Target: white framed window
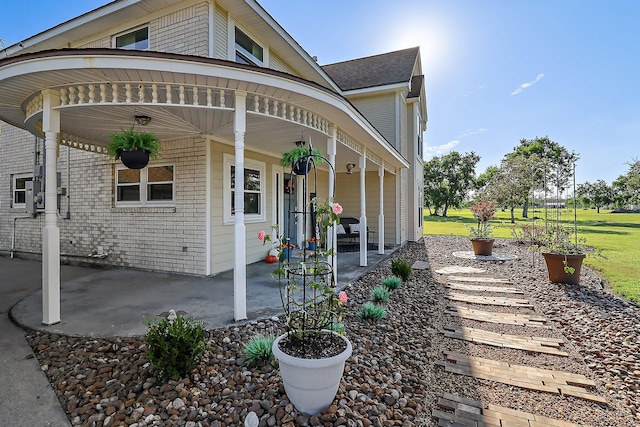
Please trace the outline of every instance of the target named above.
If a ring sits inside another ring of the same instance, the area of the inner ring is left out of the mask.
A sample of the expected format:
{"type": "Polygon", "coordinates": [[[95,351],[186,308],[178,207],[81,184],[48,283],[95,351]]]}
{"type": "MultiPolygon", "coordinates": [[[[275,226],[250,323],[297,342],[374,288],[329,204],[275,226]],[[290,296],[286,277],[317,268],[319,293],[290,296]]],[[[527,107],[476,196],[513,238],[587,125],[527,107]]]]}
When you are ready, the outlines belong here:
{"type": "Polygon", "coordinates": [[[134,169],[129,169],[121,165],[116,165],[115,178],[115,207],[128,207],[151,206],[156,207],[171,206],[175,206],[175,172],[173,164],[154,164],[138,170],[134,169]]]}
{"type": "Polygon", "coordinates": [[[114,48],[130,50],[149,50],[149,30],[147,25],[127,32],[119,35],[114,36],[113,44],[114,48]]]}
{"type": "Polygon", "coordinates": [[[234,56],[233,60],[236,62],[249,65],[265,66],[265,48],[246,33],[238,27],[234,25],[233,28],[233,37],[232,39],[234,56]]]}
{"type": "MultiPolygon", "coordinates": [[[[266,168],[265,163],[245,158],[244,163],[244,206],[245,222],[261,222],[266,221],[266,168]]],[[[235,157],[228,154],[223,154],[223,192],[224,220],[225,224],[230,224],[234,222],[235,212],[235,190],[236,186],[235,171],[235,157]]]]}
{"type": "Polygon", "coordinates": [[[16,174],[12,176],[12,181],[11,185],[12,191],[12,208],[26,208],[26,183],[33,180],[33,174],[16,174]]]}

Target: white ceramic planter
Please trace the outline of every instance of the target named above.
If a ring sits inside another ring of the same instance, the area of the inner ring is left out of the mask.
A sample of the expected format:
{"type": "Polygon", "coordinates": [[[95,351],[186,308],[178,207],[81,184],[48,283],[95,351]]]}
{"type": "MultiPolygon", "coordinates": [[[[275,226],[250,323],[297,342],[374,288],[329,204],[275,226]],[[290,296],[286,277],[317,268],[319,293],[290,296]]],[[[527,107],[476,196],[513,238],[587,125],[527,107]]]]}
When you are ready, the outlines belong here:
{"type": "Polygon", "coordinates": [[[343,352],[333,357],[320,359],[304,359],[285,354],[278,346],[279,342],[288,335],[284,334],[274,340],[272,348],[274,356],[279,360],[279,367],[285,390],[290,402],[295,406],[297,410],[308,415],[312,415],[321,412],[331,404],[335,397],[343,374],[345,362],[352,353],[352,345],[348,339],[333,332],[326,331],[332,333],[345,341],[347,346],[343,352]]]}

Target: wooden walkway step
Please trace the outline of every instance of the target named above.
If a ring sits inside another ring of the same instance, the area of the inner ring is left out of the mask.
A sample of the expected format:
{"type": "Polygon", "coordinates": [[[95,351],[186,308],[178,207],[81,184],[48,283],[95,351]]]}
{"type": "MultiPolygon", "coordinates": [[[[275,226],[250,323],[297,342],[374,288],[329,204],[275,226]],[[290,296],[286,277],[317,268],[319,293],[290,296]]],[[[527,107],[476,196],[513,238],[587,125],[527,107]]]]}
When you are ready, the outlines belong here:
{"type": "Polygon", "coordinates": [[[445,313],[450,315],[472,320],[491,323],[508,324],[518,326],[529,326],[547,328],[543,323],[547,321],[545,318],[533,315],[529,315],[506,313],[482,311],[457,305],[447,306],[445,313]]]}
{"type": "Polygon", "coordinates": [[[508,279],[504,278],[498,278],[482,276],[448,276],[448,280],[466,282],[492,283],[502,283],[509,284],[513,283],[508,279]]]}
{"type": "Polygon", "coordinates": [[[568,422],[533,414],[495,405],[489,404],[447,393],[444,393],[443,397],[439,398],[438,403],[439,409],[432,410],[432,418],[438,419],[438,426],[446,427],[461,426],[467,427],[486,426],[506,426],[551,427],[579,427],[579,425],[568,422]]]}
{"type": "Polygon", "coordinates": [[[469,295],[451,292],[446,297],[451,300],[484,305],[494,305],[525,308],[534,308],[534,306],[530,304],[528,300],[524,299],[501,297],[489,297],[469,295]]]}
{"type": "Polygon", "coordinates": [[[507,363],[478,357],[469,356],[454,352],[445,352],[448,361],[435,361],[437,365],[443,366],[447,372],[493,381],[538,391],[563,395],[569,395],[605,405],[608,404],[604,398],[588,392],[584,387],[595,387],[596,383],[582,375],[560,371],[548,370],[519,365],[511,365],[507,363]]]}
{"type": "Polygon", "coordinates": [[[493,332],[451,324],[446,326],[443,334],[447,337],[457,339],[498,347],[518,349],[533,352],[550,354],[567,357],[568,353],[562,351],[557,348],[565,343],[560,339],[528,336],[510,335],[493,332]]]}
{"type": "Polygon", "coordinates": [[[513,287],[490,286],[484,285],[473,285],[461,283],[448,282],[445,286],[451,289],[458,290],[480,292],[489,292],[504,293],[519,294],[523,294],[523,292],[513,287]]]}

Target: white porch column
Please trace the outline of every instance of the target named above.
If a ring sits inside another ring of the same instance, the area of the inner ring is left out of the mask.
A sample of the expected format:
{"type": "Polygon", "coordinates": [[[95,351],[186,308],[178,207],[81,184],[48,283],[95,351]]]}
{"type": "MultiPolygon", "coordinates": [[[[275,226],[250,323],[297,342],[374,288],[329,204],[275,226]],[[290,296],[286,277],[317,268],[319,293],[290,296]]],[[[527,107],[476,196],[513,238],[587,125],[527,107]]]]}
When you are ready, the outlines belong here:
{"type": "Polygon", "coordinates": [[[384,249],[384,209],[384,164],[383,162],[379,167],[378,171],[379,179],[379,204],[378,227],[378,254],[384,254],[385,250],[384,249]]]}
{"type": "MultiPolygon", "coordinates": [[[[333,125],[331,125],[329,130],[331,135],[327,140],[327,151],[330,163],[328,185],[328,192],[329,196],[335,196],[335,182],[336,176],[335,172],[336,164],[335,165],[336,154],[337,128],[333,125]]],[[[334,281],[337,283],[337,244],[336,227],[332,226],[328,228],[327,236],[328,240],[327,244],[327,248],[331,250],[332,255],[328,257],[327,262],[334,267],[333,268],[334,281]]]]}
{"type": "Polygon", "coordinates": [[[366,149],[362,154],[359,161],[360,175],[360,266],[367,266],[368,264],[367,254],[368,244],[367,221],[366,212],[366,187],[365,183],[366,167],[366,149]]]}
{"type": "MultiPolygon", "coordinates": [[[[244,212],[244,140],[246,128],[246,93],[237,91],[235,96],[234,136],[235,146],[235,195],[234,252],[234,319],[237,321],[242,320],[247,318],[246,307],[246,234],[244,212]]],[[[225,174],[230,171],[224,171],[225,174]]]]}
{"type": "Polygon", "coordinates": [[[45,177],[45,207],[42,248],[42,280],[43,302],[43,324],[48,325],[59,323],[61,319],[60,312],[60,232],[57,221],[57,142],[60,129],[60,111],[52,109],[60,104],[59,94],[51,89],[42,91],[43,99],[43,131],[45,135],[46,168],[45,177]]]}

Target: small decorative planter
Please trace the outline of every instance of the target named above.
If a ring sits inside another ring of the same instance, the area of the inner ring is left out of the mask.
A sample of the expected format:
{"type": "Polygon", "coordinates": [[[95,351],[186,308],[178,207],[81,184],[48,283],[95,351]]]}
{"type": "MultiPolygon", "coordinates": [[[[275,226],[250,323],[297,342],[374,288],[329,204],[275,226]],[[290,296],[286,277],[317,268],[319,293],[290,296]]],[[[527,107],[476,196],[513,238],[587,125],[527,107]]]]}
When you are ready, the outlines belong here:
{"type": "Polygon", "coordinates": [[[492,251],[494,242],[494,239],[478,238],[474,239],[470,239],[473,247],[474,254],[478,256],[488,256],[492,255],[492,251]]]}
{"type": "Polygon", "coordinates": [[[148,165],[149,159],[149,152],[142,150],[130,150],[122,149],[119,154],[122,162],[127,168],[132,169],[142,169],[148,165]]]}
{"type": "Polygon", "coordinates": [[[307,359],[291,356],[283,352],[279,347],[279,342],[287,337],[287,333],[280,336],[274,341],[272,348],[274,356],[278,359],[280,372],[288,399],[294,405],[296,409],[308,415],[312,415],[323,411],[332,403],[336,395],[344,370],[345,361],[352,355],[352,345],[348,339],[333,332],[325,331],[339,337],[345,341],[346,349],[341,353],[333,357],[318,359],[307,359]]]}
{"type": "Polygon", "coordinates": [[[552,253],[547,253],[543,252],[542,254],[545,260],[547,267],[549,279],[552,283],[556,283],[579,284],[580,280],[580,275],[582,263],[586,255],[584,254],[570,254],[568,255],[552,253]],[[573,273],[565,272],[565,259],[566,261],[566,266],[574,269],[573,273]]]}
{"type": "Polygon", "coordinates": [[[293,258],[293,248],[283,248],[282,251],[282,256],[284,260],[287,260],[293,258]]]}
{"type": "Polygon", "coordinates": [[[317,244],[316,242],[308,242],[308,249],[313,251],[316,250],[317,244]]]}

